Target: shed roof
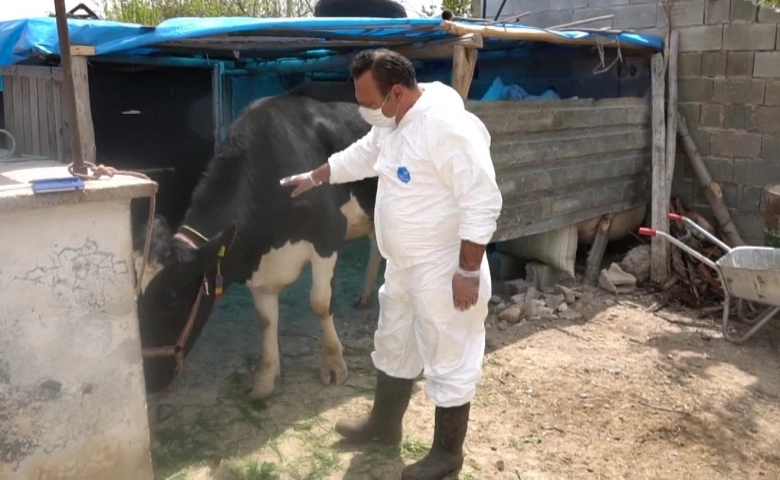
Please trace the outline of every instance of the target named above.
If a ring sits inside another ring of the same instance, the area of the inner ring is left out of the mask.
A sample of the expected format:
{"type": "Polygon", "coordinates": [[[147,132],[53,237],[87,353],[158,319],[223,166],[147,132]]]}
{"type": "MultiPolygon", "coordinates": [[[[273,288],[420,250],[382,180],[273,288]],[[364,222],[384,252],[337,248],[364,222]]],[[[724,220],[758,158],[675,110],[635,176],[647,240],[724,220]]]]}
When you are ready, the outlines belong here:
{"type": "MultiPolygon", "coordinates": [[[[515,46],[521,42],[540,42],[579,45],[599,45],[654,50],[663,49],[663,41],[657,36],[622,31],[571,29],[552,30],[507,23],[499,23],[481,20],[458,21],[444,21],[439,18],[272,18],[219,17],[215,18],[177,18],[164,21],[156,27],[102,20],[68,19],[72,46],[88,46],[94,55],[118,57],[166,54],[185,57],[211,55],[217,58],[271,58],[310,55],[314,50],[326,55],[355,49],[382,46],[411,46],[445,42],[470,34],[480,38],[483,49],[501,49],[515,46]]],[[[41,17],[0,22],[0,67],[22,62],[33,56],[59,55],[59,44],[55,17],[41,17]]]]}

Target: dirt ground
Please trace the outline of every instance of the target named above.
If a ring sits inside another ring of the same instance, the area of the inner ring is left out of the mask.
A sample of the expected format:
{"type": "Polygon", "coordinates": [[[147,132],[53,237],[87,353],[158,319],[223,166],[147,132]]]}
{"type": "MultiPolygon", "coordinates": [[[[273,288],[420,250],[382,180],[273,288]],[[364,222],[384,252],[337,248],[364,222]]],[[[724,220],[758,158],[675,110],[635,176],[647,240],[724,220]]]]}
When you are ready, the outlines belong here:
{"type": "MultiPolygon", "coordinates": [[[[501,324],[492,317],[488,322],[488,351],[478,395],[473,404],[462,479],[717,479],[780,478],[780,329],[769,326],[741,347],[722,340],[716,317],[667,308],[652,314],[645,308],[659,299],[651,292],[619,297],[580,287],[581,299],[572,307],[584,316],[580,321],[551,320],[501,324]]],[[[362,283],[365,242],[346,248],[338,268],[336,318],[351,376],[345,385],[324,387],[317,379],[321,332],[308,304],[309,272],[282,297],[281,308],[280,348],[283,355],[281,380],[276,395],[264,402],[250,403],[245,396],[259,352],[259,329],[247,290],[234,286],[225,297],[223,310],[212,319],[195,347],[174,393],[149,399],[149,414],[157,479],[230,480],[291,479],[398,479],[403,465],[424,456],[433,432],[433,406],[425,399],[420,379],[404,422],[405,436],[400,452],[378,448],[346,450],[338,446],[333,426],[337,419],[365,414],[370,408],[374,377],[369,357],[377,310],[358,311],[351,308],[362,283]]]]}

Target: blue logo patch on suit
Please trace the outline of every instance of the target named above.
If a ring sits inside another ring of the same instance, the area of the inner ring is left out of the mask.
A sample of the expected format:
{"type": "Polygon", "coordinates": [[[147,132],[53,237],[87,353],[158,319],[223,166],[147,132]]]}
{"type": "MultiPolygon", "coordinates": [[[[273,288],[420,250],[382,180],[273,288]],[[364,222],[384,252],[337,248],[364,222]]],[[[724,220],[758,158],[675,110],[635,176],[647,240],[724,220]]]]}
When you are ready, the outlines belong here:
{"type": "Polygon", "coordinates": [[[408,170],[405,166],[400,166],[397,170],[397,175],[400,180],[405,184],[410,182],[411,178],[410,172],[408,170]]]}

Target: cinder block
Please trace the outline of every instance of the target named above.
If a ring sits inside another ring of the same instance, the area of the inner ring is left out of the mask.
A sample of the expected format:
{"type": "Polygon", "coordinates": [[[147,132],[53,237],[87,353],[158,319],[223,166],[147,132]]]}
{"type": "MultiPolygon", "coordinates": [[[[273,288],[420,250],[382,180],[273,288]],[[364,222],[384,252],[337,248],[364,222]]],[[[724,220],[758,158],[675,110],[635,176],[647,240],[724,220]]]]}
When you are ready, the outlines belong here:
{"type": "Polygon", "coordinates": [[[780,106],[756,106],[758,107],[753,107],[748,118],[748,130],[755,132],[780,133],[780,106]]]}
{"type": "Polygon", "coordinates": [[[499,251],[495,251],[488,255],[488,260],[492,278],[496,280],[510,280],[519,278],[523,276],[525,265],[524,261],[513,256],[499,251]]]}
{"type": "Polygon", "coordinates": [[[780,169],[777,162],[772,160],[751,159],[741,158],[734,161],[734,182],[743,185],[759,187],[763,187],[768,184],[780,182],[780,169]]]}
{"type": "Polygon", "coordinates": [[[724,112],[725,110],[723,105],[715,104],[703,104],[701,107],[701,112],[700,125],[703,127],[710,127],[719,128],[723,127],[724,119],[724,112]]]}
{"type": "Polygon", "coordinates": [[[764,234],[763,227],[763,215],[757,212],[737,212],[732,214],[736,228],[742,237],[746,240],[751,238],[751,242],[758,242],[759,245],[763,245],[763,238],[764,234]]]}
{"type": "MultiPolygon", "coordinates": [[[[612,8],[589,8],[583,9],[575,10],[573,14],[574,21],[584,20],[597,17],[607,16],[612,14],[612,8]]],[[[608,19],[606,20],[602,20],[587,24],[588,28],[602,28],[607,27],[612,28],[613,24],[613,19],[608,19]]]]}
{"type": "Polygon", "coordinates": [[[727,61],[728,57],[727,53],[719,51],[707,52],[702,53],[702,57],[701,74],[708,77],[723,76],[726,74],[727,61]]]}
{"type": "Polygon", "coordinates": [[[644,5],[638,5],[618,6],[614,7],[613,11],[615,15],[613,19],[613,24],[615,28],[624,29],[632,29],[651,28],[656,26],[657,14],[655,5],[649,4],[644,5]]]}
{"type": "Polygon", "coordinates": [[[724,122],[724,127],[728,129],[738,129],[745,130],[747,123],[748,107],[741,105],[725,105],[724,122]]]}
{"type": "Polygon", "coordinates": [[[780,81],[767,81],[766,86],[764,104],[767,105],[780,105],[780,81]]]}
{"type": "Polygon", "coordinates": [[[705,7],[705,24],[723,24],[729,22],[730,12],[730,0],[703,0],[705,7]]]}
{"type": "Polygon", "coordinates": [[[702,53],[680,53],[678,57],[678,77],[694,77],[702,75],[701,74],[702,53]]]}
{"type": "MultiPolygon", "coordinates": [[[[672,196],[675,197],[680,198],[684,204],[689,204],[692,198],[694,181],[690,179],[688,179],[675,175],[672,182],[672,196]]],[[[679,157],[677,161],[680,161],[679,157]]]]}
{"type": "Polygon", "coordinates": [[[777,26],[772,24],[731,24],[724,26],[722,49],[727,50],[773,50],[775,45],[777,26]]]}
{"type": "MultiPolygon", "coordinates": [[[[704,129],[696,128],[689,124],[689,132],[696,145],[698,151],[700,155],[705,156],[710,153],[711,135],[709,131],[704,129]]],[[[694,178],[692,175],[690,178],[694,178]]]]}
{"type": "Polygon", "coordinates": [[[587,7],[588,3],[588,0],[550,0],[550,10],[570,10],[587,7]]]}
{"type": "Polygon", "coordinates": [[[603,7],[619,5],[628,5],[630,0],[588,0],[588,7],[603,7]]]}
{"type": "Polygon", "coordinates": [[[678,79],[678,101],[683,102],[705,102],[711,99],[713,91],[713,80],[704,78],[685,78],[683,79],[678,79]]]}
{"type": "Polygon", "coordinates": [[[685,119],[688,125],[695,125],[699,124],[700,114],[700,104],[696,103],[678,103],[678,110],[685,119]]]}
{"type": "Polygon", "coordinates": [[[756,22],[758,7],[747,0],[737,1],[732,0],[731,3],[730,14],[729,18],[731,22],[756,22]]]}
{"type": "Polygon", "coordinates": [[[549,11],[545,12],[541,12],[534,14],[534,16],[539,26],[547,28],[570,23],[573,21],[573,16],[572,11],[549,11]]]}
{"type": "Polygon", "coordinates": [[[776,12],[771,8],[760,8],[758,12],[758,22],[765,23],[776,23],[774,24],[780,23],[780,12],[776,12]]]}
{"type": "MultiPolygon", "coordinates": [[[[703,159],[713,180],[717,182],[732,182],[734,173],[733,159],[705,156],[703,159]]],[[[689,161],[686,165],[686,177],[694,179],[696,178],[695,174],[690,166],[689,161]]]]}
{"type": "MultiPolygon", "coordinates": [[[[702,25],[704,22],[704,8],[705,2],[697,0],[691,1],[676,1],[671,3],[672,7],[670,14],[671,14],[672,26],[676,28],[687,26],[702,25]]],[[[660,3],[657,6],[657,26],[662,27],[666,27],[667,21],[665,10],[660,3]]]]}
{"type": "Polygon", "coordinates": [[[552,288],[560,281],[567,277],[564,272],[545,264],[534,262],[529,262],[526,266],[526,275],[525,280],[533,284],[537,290],[542,290],[552,288]]]}
{"type": "Polygon", "coordinates": [[[773,134],[763,134],[762,137],[762,143],[761,158],[767,160],[780,161],[780,136],[773,134]]]}
{"type": "Polygon", "coordinates": [[[761,150],[761,135],[742,131],[735,131],[723,130],[712,135],[711,154],[715,156],[726,157],[742,157],[759,158],[761,150]]]}
{"type": "Polygon", "coordinates": [[[762,189],[760,188],[749,186],[740,186],[739,204],[738,206],[739,210],[747,212],[759,212],[762,193],[762,189]]]}
{"type": "Polygon", "coordinates": [[[756,52],[754,65],[753,76],[758,78],[763,77],[780,77],[780,52],[756,52]]]}
{"type": "Polygon", "coordinates": [[[745,76],[749,77],[753,75],[754,57],[754,52],[728,52],[727,70],[726,75],[731,76],[745,76]]]}
{"type": "Polygon", "coordinates": [[[679,34],[679,51],[684,52],[697,52],[722,50],[723,25],[709,25],[703,26],[683,27],[678,30],[679,34]]]}
{"type": "Polygon", "coordinates": [[[746,104],[761,105],[764,103],[765,81],[745,78],[720,78],[714,80],[713,100],[721,103],[746,104]]]}

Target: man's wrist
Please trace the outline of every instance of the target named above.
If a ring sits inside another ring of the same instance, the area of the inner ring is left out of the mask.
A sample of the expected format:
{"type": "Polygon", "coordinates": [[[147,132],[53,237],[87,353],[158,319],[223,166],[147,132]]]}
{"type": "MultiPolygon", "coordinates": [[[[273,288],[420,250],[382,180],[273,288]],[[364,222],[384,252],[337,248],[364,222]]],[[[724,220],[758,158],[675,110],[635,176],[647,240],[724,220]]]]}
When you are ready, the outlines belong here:
{"type": "Polygon", "coordinates": [[[468,272],[479,271],[485,251],[485,245],[476,244],[467,240],[462,240],[461,242],[459,260],[459,268],[468,272]]]}
{"type": "Polygon", "coordinates": [[[327,162],[311,172],[312,181],[317,185],[319,185],[328,182],[330,175],[330,166],[327,162]]]}

